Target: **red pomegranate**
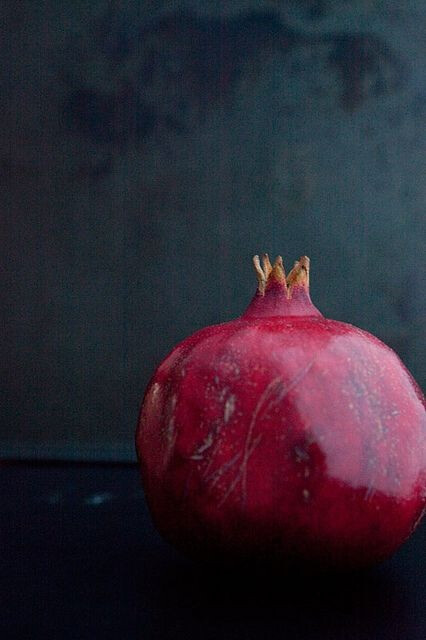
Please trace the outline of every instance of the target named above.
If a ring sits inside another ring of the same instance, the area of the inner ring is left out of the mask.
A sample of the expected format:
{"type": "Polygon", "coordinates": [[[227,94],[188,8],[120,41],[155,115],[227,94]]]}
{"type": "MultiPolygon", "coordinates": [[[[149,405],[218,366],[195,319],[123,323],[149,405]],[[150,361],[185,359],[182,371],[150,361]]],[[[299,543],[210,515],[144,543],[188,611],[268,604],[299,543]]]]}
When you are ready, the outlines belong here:
{"type": "Polygon", "coordinates": [[[420,390],[395,353],[373,335],[348,324],[324,318],[311,302],[309,292],[309,259],[302,256],[286,278],[280,256],[272,267],[266,254],[261,263],[257,255],[253,260],[260,285],[251,303],[241,318],[200,330],[176,346],[159,366],[147,388],[140,413],[136,443],[147,501],[159,532],[184,553],[201,558],[220,558],[303,563],[313,566],[346,568],[368,565],[386,558],[408,538],[426,510],[426,425],[424,401],[420,390]]]}

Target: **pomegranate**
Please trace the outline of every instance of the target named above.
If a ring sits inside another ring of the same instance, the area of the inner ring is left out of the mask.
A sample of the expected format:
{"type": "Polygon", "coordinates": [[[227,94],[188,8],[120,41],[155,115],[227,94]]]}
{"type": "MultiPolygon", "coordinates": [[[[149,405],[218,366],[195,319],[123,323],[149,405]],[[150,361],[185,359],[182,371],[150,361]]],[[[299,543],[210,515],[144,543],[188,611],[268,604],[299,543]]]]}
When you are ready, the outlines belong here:
{"type": "Polygon", "coordinates": [[[420,390],[396,354],[372,334],[345,323],[324,318],[311,301],[309,291],[309,258],[301,257],[286,278],[281,257],[272,266],[266,253],[260,263],[258,255],[253,258],[259,286],[248,308],[240,318],[200,330],[176,346],[157,369],[146,390],[136,434],[136,445],[145,493],[154,522],[164,537],[185,553],[200,558],[245,559],[338,568],[359,567],[381,561],[397,549],[410,535],[426,510],[426,426],[424,400],[420,390]]]}

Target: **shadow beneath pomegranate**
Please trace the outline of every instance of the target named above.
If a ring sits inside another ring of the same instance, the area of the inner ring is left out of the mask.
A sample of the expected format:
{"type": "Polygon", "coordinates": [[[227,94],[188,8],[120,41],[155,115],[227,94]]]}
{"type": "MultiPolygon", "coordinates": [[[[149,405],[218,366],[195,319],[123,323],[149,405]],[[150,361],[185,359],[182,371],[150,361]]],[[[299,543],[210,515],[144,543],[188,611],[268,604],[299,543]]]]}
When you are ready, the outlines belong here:
{"type": "Polygon", "coordinates": [[[236,567],[198,565],[177,559],[173,564],[163,565],[151,584],[151,610],[160,614],[155,626],[161,638],[197,637],[201,633],[203,638],[232,637],[257,638],[281,638],[303,640],[343,637],[347,640],[369,638],[398,639],[402,637],[419,638],[407,601],[407,590],[385,566],[360,572],[327,574],[299,572],[294,569],[284,572],[236,567]]]}

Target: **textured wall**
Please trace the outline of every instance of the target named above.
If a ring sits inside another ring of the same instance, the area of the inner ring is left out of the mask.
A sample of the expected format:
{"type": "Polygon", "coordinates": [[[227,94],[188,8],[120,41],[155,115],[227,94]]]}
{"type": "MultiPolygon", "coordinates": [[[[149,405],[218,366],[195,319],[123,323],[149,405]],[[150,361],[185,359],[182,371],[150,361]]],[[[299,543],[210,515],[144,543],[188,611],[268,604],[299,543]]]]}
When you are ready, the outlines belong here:
{"type": "Polygon", "coordinates": [[[140,399],[152,369],[175,342],[201,326],[239,315],[256,287],[249,259],[256,252],[282,253],[288,266],[304,252],[312,257],[312,298],[325,315],[348,321],[374,332],[397,350],[421,384],[425,382],[425,287],[426,115],[426,5],[423,0],[385,2],[377,0],[311,0],[214,2],[58,1],[4,0],[0,6],[1,87],[0,182],[3,326],[0,357],[2,381],[1,455],[133,458],[133,432],[140,399]]]}

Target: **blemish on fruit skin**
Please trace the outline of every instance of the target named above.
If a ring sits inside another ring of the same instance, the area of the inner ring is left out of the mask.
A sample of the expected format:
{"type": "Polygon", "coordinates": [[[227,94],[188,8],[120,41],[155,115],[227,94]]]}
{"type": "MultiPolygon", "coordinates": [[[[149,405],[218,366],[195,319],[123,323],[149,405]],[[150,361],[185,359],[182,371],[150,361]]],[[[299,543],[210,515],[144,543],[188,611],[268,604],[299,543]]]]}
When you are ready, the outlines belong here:
{"type": "Polygon", "coordinates": [[[166,436],[167,440],[170,444],[173,443],[175,434],[174,431],[175,424],[175,420],[174,416],[172,416],[168,424],[166,431],[166,436]]]}
{"type": "Polygon", "coordinates": [[[227,471],[235,464],[242,454],[242,451],[238,451],[232,458],[226,462],[220,467],[214,470],[211,474],[206,477],[206,481],[210,484],[209,488],[212,489],[217,483],[221,478],[226,471],[227,471]]]}
{"type": "Polygon", "coordinates": [[[297,462],[308,461],[310,458],[309,454],[306,450],[301,447],[297,445],[296,444],[293,449],[295,456],[297,462]]]}
{"type": "Polygon", "coordinates": [[[164,453],[163,464],[166,465],[170,459],[176,442],[177,436],[177,432],[175,422],[175,417],[174,412],[177,402],[177,397],[174,393],[170,398],[168,407],[167,412],[166,424],[163,432],[165,437],[166,445],[164,449],[164,453]]]}
{"type": "Polygon", "coordinates": [[[364,497],[365,502],[369,502],[372,497],[375,493],[374,484],[374,479],[372,479],[369,484],[369,485],[366,490],[364,497]]]}
{"type": "Polygon", "coordinates": [[[247,453],[244,449],[238,453],[243,455],[243,459],[239,468],[238,472],[235,476],[231,484],[226,487],[226,492],[218,503],[218,507],[222,507],[228,498],[241,482],[241,499],[243,504],[245,505],[247,497],[246,481],[247,465],[250,458],[262,439],[263,434],[258,434],[251,443],[247,453]]]}
{"type": "Polygon", "coordinates": [[[219,394],[219,402],[221,403],[223,402],[226,395],[228,391],[228,387],[226,386],[224,387],[223,387],[219,394]]]}
{"type": "Polygon", "coordinates": [[[308,502],[310,498],[310,492],[305,488],[302,493],[305,502],[308,502]]]}
{"type": "Polygon", "coordinates": [[[213,441],[213,431],[209,433],[204,441],[201,445],[191,457],[192,460],[201,460],[205,457],[202,454],[212,445],[213,441]]]}
{"type": "Polygon", "coordinates": [[[157,382],[155,382],[152,387],[151,393],[152,395],[152,399],[154,400],[158,394],[161,388],[160,384],[157,382]]]}
{"type": "Polygon", "coordinates": [[[225,424],[228,422],[233,413],[235,409],[235,399],[236,401],[235,395],[231,394],[227,399],[225,403],[224,410],[224,420],[225,424]]]}

